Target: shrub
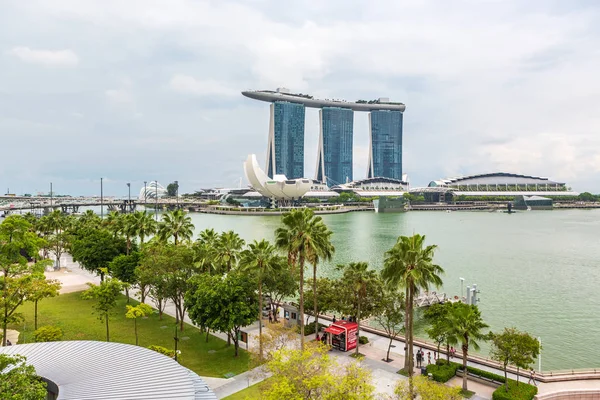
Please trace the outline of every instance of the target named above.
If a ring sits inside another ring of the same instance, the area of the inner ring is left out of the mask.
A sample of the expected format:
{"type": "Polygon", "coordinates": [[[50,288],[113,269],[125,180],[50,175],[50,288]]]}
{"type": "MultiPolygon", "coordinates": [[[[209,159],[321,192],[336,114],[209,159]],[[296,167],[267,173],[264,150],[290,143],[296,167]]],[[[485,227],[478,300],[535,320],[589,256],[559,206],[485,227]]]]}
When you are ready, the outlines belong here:
{"type": "Polygon", "coordinates": [[[359,344],[364,344],[362,345],[369,343],[369,341],[367,337],[365,336],[360,336],[359,339],[359,344]]]}
{"type": "MultiPolygon", "coordinates": [[[[484,378],[496,381],[496,382],[505,383],[505,377],[488,371],[482,370],[468,366],[467,365],[467,369],[470,374],[478,376],[484,378]]],[[[462,365],[459,365],[459,369],[462,370],[462,365]]]]}
{"type": "MultiPolygon", "coordinates": [[[[315,332],[315,323],[313,322],[309,323],[311,324],[305,325],[304,330],[305,337],[307,335],[314,334],[315,332]]],[[[319,324],[319,330],[322,331],[326,326],[320,323],[319,324]]],[[[300,327],[298,324],[297,329],[298,334],[300,331],[300,327]]]]}
{"type": "Polygon", "coordinates": [[[426,369],[427,373],[432,375],[432,377],[435,381],[443,383],[446,382],[456,375],[456,372],[459,366],[458,364],[452,363],[448,364],[444,362],[445,363],[433,364],[427,365],[426,369]]]}
{"type": "Polygon", "coordinates": [[[155,345],[150,345],[152,346],[147,347],[152,350],[167,356],[171,358],[174,358],[175,354],[175,351],[174,350],[170,350],[164,347],[155,345]]]}
{"type": "Polygon", "coordinates": [[[537,393],[538,387],[521,382],[517,386],[517,382],[515,380],[509,379],[508,386],[509,390],[507,392],[505,386],[503,385],[499,387],[493,392],[492,399],[495,400],[532,400],[537,393]]]}
{"type": "Polygon", "coordinates": [[[34,337],[36,342],[44,342],[61,341],[63,334],[62,330],[58,327],[54,326],[44,326],[37,329],[34,333],[34,337]]]}

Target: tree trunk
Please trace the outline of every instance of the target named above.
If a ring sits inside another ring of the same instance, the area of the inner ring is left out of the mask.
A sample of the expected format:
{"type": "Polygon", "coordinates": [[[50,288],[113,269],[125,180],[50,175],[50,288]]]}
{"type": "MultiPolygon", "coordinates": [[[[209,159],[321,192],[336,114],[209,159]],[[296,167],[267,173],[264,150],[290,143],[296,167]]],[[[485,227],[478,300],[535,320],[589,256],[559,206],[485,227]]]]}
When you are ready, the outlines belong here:
{"type": "Polygon", "coordinates": [[[360,340],[359,342],[360,336],[360,304],[361,306],[360,297],[357,306],[357,314],[356,318],[357,324],[357,335],[356,340],[357,340],[356,344],[355,353],[357,357],[359,354],[359,348],[360,340]]]}
{"type": "Polygon", "coordinates": [[[304,350],[304,295],[303,291],[304,285],[304,256],[300,255],[299,263],[300,271],[300,284],[299,303],[300,325],[300,338],[301,350],[304,350]]]}
{"type": "Polygon", "coordinates": [[[409,393],[410,399],[415,399],[414,392],[413,382],[412,378],[414,374],[413,365],[413,316],[413,287],[412,283],[408,283],[408,290],[409,296],[408,300],[407,316],[409,321],[408,326],[408,330],[406,340],[407,344],[408,358],[408,366],[409,388],[409,393]]]}
{"type": "Polygon", "coordinates": [[[236,338],[234,338],[235,355],[235,357],[238,357],[239,353],[238,351],[239,349],[239,340],[237,339],[237,335],[236,333],[236,338]]]}
{"type": "Polygon", "coordinates": [[[509,388],[508,387],[507,369],[507,363],[504,363],[504,368],[505,384],[505,389],[508,393],[509,388]]]}
{"type": "Polygon", "coordinates": [[[260,278],[259,279],[258,285],[259,297],[259,313],[258,317],[259,327],[259,360],[261,360],[262,362],[263,356],[263,347],[262,326],[262,309],[263,305],[262,292],[262,282],[260,278]]]}
{"type": "Polygon", "coordinates": [[[209,333],[210,329],[207,328],[206,333],[206,337],[205,342],[208,343],[209,339],[209,333]]]}
{"type": "Polygon", "coordinates": [[[315,322],[315,339],[319,338],[318,337],[319,331],[318,326],[318,319],[317,300],[317,287],[316,285],[317,281],[317,277],[316,275],[317,271],[317,267],[316,262],[313,266],[313,301],[315,322]]]}
{"type": "Polygon", "coordinates": [[[134,329],[136,341],[136,347],[138,344],[138,340],[137,323],[137,318],[134,318],[134,329]]]}
{"type": "Polygon", "coordinates": [[[34,303],[34,330],[37,330],[38,328],[38,300],[36,299],[34,303]]]}
{"type": "Polygon", "coordinates": [[[408,374],[409,368],[408,342],[409,332],[409,300],[410,295],[408,285],[406,289],[405,302],[405,338],[404,342],[405,346],[405,358],[404,369],[408,374]]]}
{"type": "Polygon", "coordinates": [[[4,306],[4,312],[3,325],[2,330],[3,328],[2,342],[2,346],[6,346],[7,334],[8,311],[8,306],[6,303],[4,306]]]}
{"type": "Polygon", "coordinates": [[[449,344],[447,341],[446,346],[446,350],[447,360],[448,366],[450,362],[450,353],[449,344]]]}
{"type": "Polygon", "coordinates": [[[100,272],[101,283],[104,282],[104,272],[100,272]]]}
{"type": "Polygon", "coordinates": [[[468,348],[468,344],[463,344],[462,348],[463,354],[463,385],[462,387],[464,391],[468,390],[467,385],[467,364],[468,348]]]}
{"type": "Polygon", "coordinates": [[[126,295],[127,299],[127,304],[129,304],[130,303],[129,288],[128,286],[125,286],[126,295]]]}
{"type": "Polygon", "coordinates": [[[106,332],[106,341],[109,342],[109,327],[108,314],[107,312],[105,316],[106,332]]]}
{"type": "Polygon", "coordinates": [[[389,356],[393,340],[393,338],[391,334],[390,336],[390,341],[388,347],[386,359],[387,363],[388,362],[390,361],[390,357],[389,356]]]}

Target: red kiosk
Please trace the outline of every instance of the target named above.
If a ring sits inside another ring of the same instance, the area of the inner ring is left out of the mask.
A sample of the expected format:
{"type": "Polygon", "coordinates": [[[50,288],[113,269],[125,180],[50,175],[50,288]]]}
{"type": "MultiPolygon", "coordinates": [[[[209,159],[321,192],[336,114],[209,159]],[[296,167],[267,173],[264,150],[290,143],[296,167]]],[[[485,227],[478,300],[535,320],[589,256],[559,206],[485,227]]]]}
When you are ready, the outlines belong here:
{"type": "Polygon", "coordinates": [[[331,324],[331,325],[323,331],[328,334],[327,343],[333,347],[345,352],[356,348],[357,344],[358,323],[341,320],[331,324]]]}

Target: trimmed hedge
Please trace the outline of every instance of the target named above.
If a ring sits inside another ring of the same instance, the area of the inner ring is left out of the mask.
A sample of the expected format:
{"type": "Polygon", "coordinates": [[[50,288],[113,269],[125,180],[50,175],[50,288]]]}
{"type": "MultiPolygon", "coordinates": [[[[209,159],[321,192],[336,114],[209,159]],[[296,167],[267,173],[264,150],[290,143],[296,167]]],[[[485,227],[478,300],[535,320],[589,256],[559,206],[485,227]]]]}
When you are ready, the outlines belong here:
{"type": "Polygon", "coordinates": [[[359,339],[359,344],[363,344],[362,345],[369,343],[369,341],[367,337],[365,336],[360,336],[359,339]]]}
{"type": "MultiPolygon", "coordinates": [[[[504,383],[506,382],[505,377],[488,371],[482,370],[469,366],[467,366],[467,371],[472,374],[484,378],[492,380],[497,382],[504,383]]],[[[459,368],[462,372],[462,365],[459,365],[459,368]]]]}
{"type": "Polygon", "coordinates": [[[493,400],[532,400],[537,393],[539,389],[535,386],[521,382],[517,386],[517,382],[515,380],[509,379],[508,386],[509,390],[507,392],[505,386],[503,385],[499,387],[493,392],[492,397],[493,400]]]}
{"type": "MultiPolygon", "coordinates": [[[[309,324],[304,326],[304,332],[305,336],[310,335],[315,333],[315,325],[314,321],[309,324]]],[[[328,326],[319,323],[319,330],[321,331],[328,326]]],[[[298,334],[300,331],[300,327],[298,324],[296,327],[298,334]]]]}
{"type": "Polygon", "coordinates": [[[431,374],[433,379],[438,382],[444,383],[446,382],[456,375],[456,372],[459,366],[458,364],[452,363],[448,364],[444,362],[444,363],[429,364],[426,368],[427,374],[431,374]]]}

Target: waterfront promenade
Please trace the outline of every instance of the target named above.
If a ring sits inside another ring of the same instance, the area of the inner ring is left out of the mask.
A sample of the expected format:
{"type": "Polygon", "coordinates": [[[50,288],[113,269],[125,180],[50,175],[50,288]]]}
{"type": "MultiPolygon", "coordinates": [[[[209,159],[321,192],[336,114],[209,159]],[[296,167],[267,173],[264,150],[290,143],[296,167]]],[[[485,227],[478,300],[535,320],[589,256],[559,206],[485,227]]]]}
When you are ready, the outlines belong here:
{"type": "MultiPolygon", "coordinates": [[[[393,389],[398,381],[406,378],[396,372],[404,366],[404,358],[403,353],[404,343],[401,339],[392,341],[393,346],[390,356],[394,361],[387,363],[382,361],[386,354],[389,338],[375,330],[365,327],[361,332],[361,336],[365,336],[369,339],[369,343],[360,347],[360,352],[366,356],[362,362],[364,366],[371,370],[378,394],[393,394],[393,389]]],[[[538,384],[539,390],[538,399],[542,400],[550,397],[552,393],[571,390],[585,390],[600,394],[600,368],[597,375],[593,369],[587,374],[576,372],[560,376],[560,381],[555,374],[546,373],[540,374],[538,384]]],[[[66,254],[60,262],[68,268],[55,272],[48,272],[47,276],[64,282],[61,293],[65,293],[85,290],[88,282],[99,283],[99,278],[83,270],[66,254]]],[[[229,378],[202,377],[215,392],[221,398],[237,392],[268,377],[262,370],[258,369],[229,378]]],[[[496,367],[492,361],[478,356],[469,356],[468,365],[502,375],[502,371],[496,367]]],[[[497,387],[469,380],[469,389],[473,391],[478,395],[474,399],[491,399],[491,394],[497,387]]],[[[249,334],[249,348],[257,348],[258,322],[244,329],[249,334]]],[[[350,357],[351,352],[342,353],[337,351],[332,351],[332,355],[341,363],[353,361],[350,357]]],[[[416,349],[421,347],[426,353],[436,348],[433,344],[415,340],[416,349]]],[[[164,312],[175,317],[175,310],[173,305],[169,303],[164,312]]],[[[453,386],[461,384],[461,378],[456,377],[448,383],[453,386]]],[[[527,371],[523,371],[520,381],[527,382],[527,371]]],[[[211,333],[225,340],[226,335],[219,333],[211,333]]],[[[453,360],[461,363],[460,353],[453,360]]],[[[516,379],[515,375],[512,371],[508,377],[516,379]]],[[[328,316],[320,316],[321,321],[327,320],[328,316]]],[[[185,321],[193,325],[186,314],[185,321]]],[[[415,368],[415,374],[419,374],[420,370],[415,368]]],[[[154,305],[148,300],[149,305],[154,305]]]]}

